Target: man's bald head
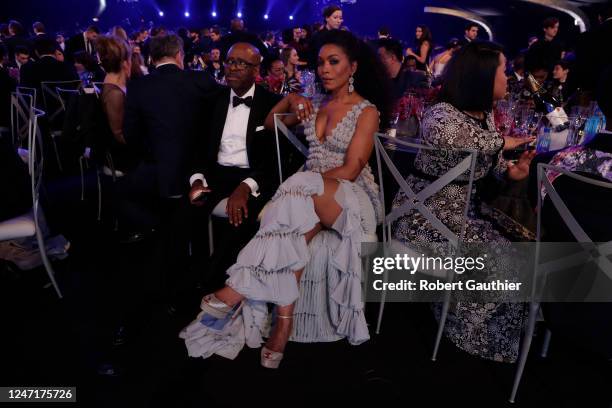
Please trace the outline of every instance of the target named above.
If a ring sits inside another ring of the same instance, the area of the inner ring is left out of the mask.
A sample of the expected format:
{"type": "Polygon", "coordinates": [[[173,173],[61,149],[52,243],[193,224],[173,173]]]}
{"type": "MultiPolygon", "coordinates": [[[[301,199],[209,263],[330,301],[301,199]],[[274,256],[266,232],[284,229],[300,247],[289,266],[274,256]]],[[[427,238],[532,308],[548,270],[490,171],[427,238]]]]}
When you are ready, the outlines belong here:
{"type": "Polygon", "coordinates": [[[235,57],[233,58],[240,58],[250,63],[254,64],[259,65],[261,61],[261,54],[258,48],[253,45],[249,43],[243,42],[238,42],[231,47],[228,52],[227,58],[235,57]]]}

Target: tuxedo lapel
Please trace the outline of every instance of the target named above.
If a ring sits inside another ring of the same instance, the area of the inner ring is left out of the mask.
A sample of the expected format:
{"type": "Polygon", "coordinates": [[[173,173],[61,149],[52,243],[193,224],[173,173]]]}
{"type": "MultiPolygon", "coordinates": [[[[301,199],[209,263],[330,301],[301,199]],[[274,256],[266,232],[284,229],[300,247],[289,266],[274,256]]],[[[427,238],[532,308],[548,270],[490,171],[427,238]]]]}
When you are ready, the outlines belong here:
{"type": "Polygon", "coordinates": [[[215,105],[215,110],[213,120],[213,130],[212,134],[214,138],[215,147],[214,152],[218,151],[220,144],[227,116],[229,103],[230,103],[230,89],[228,88],[222,92],[218,101],[215,105]]]}
{"type": "Polygon", "coordinates": [[[261,90],[258,86],[255,86],[255,89],[252,106],[251,106],[247,128],[246,143],[247,149],[247,153],[250,158],[252,150],[251,147],[255,133],[256,127],[263,122],[262,115],[262,109],[264,109],[264,105],[260,99],[263,96],[261,90]]]}

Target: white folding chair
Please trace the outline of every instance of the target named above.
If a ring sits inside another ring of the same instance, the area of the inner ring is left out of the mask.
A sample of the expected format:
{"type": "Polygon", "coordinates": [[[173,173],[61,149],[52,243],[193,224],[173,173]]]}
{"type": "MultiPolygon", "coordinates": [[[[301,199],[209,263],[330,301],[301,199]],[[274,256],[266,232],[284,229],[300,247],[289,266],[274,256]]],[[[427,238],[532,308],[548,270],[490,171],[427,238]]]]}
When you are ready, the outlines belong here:
{"type": "Polygon", "coordinates": [[[65,106],[63,101],[57,91],[57,88],[66,89],[78,89],[81,85],[81,80],[74,80],[72,81],[57,81],[41,82],[41,88],[44,108],[48,112],[47,117],[47,121],[49,124],[49,131],[53,143],[54,151],[59,170],[63,172],[63,168],[60,157],[56,139],[61,136],[62,130],[53,128],[56,120],[65,112],[65,106]]]}
{"type": "MultiPolygon", "coordinates": [[[[418,193],[414,192],[410,187],[387,152],[387,147],[398,152],[403,151],[413,153],[423,150],[441,150],[440,148],[424,144],[416,139],[399,139],[378,132],[375,137],[375,147],[377,158],[381,200],[385,209],[384,202],[383,163],[384,163],[402,192],[408,197],[407,202],[386,214],[383,223],[383,244],[418,257],[422,254],[416,250],[393,238],[391,228],[393,223],[399,218],[416,210],[444,237],[448,240],[449,248],[455,251],[459,250],[467,228],[467,216],[474,179],[474,171],[477,151],[468,149],[451,149],[457,153],[462,153],[466,156],[455,166],[450,169],[418,193]],[[470,172],[467,182],[467,191],[460,235],[455,234],[424,205],[425,200],[438,192],[466,172],[470,172]],[[389,146],[384,145],[381,140],[385,141],[389,146]]],[[[450,304],[451,292],[446,291],[432,357],[432,361],[436,360],[450,304]]],[[[376,334],[380,333],[386,297],[386,292],[382,291],[376,334]]],[[[447,277],[447,271],[429,271],[420,272],[441,277],[447,277]]]]}
{"type": "MultiPolygon", "coordinates": [[[[13,145],[17,147],[27,146],[31,123],[30,117],[35,106],[34,98],[32,95],[18,92],[13,92],[11,95],[11,132],[13,145]]],[[[27,158],[23,160],[27,163],[27,158]]]]}
{"type": "MultiPolygon", "coordinates": [[[[62,293],[55,279],[55,274],[50,261],[47,256],[45,243],[41,228],[41,217],[42,210],[39,204],[39,195],[42,182],[43,168],[43,150],[42,137],[38,121],[46,112],[33,108],[29,112],[28,136],[27,139],[28,146],[27,163],[30,177],[31,191],[33,203],[32,212],[12,219],[4,222],[0,224],[0,240],[8,240],[27,237],[35,235],[43,264],[50,280],[59,298],[62,298],[62,293]]],[[[16,92],[11,96],[16,98],[16,92]]]]}
{"type": "Polygon", "coordinates": [[[58,88],[66,90],[77,90],[81,85],[81,80],[73,80],[71,81],[45,81],[41,82],[41,88],[44,107],[49,110],[47,120],[51,123],[61,114],[65,111],[65,106],[63,101],[57,90],[58,88]]]}
{"type": "Polygon", "coordinates": [[[36,106],[37,100],[37,89],[35,88],[21,86],[17,86],[16,89],[16,93],[24,95],[28,95],[32,97],[32,102],[33,106],[36,106]]]}
{"type": "MultiPolygon", "coordinates": [[[[578,222],[546,175],[546,171],[553,171],[569,177],[577,181],[601,188],[612,189],[612,183],[594,179],[577,174],[556,166],[540,163],[537,168],[537,181],[538,191],[537,214],[536,249],[534,276],[534,281],[532,287],[532,298],[529,304],[529,312],[528,321],[523,338],[513,385],[509,401],[514,404],[527,359],[540,310],[540,304],[535,300],[536,287],[535,283],[538,276],[553,273],[557,270],[562,270],[574,265],[583,263],[585,258],[579,254],[572,254],[560,259],[556,259],[552,264],[544,265],[540,264],[541,227],[543,202],[541,193],[542,189],[546,192],[563,223],[567,227],[578,243],[584,243],[593,244],[593,241],[578,222]]],[[[590,245],[588,251],[596,250],[598,254],[597,264],[602,271],[612,280],[612,263],[607,258],[612,252],[612,241],[604,243],[600,243],[594,248],[590,245]]],[[[544,341],[544,349],[547,349],[551,331],[547,331],[544,341]]]]}

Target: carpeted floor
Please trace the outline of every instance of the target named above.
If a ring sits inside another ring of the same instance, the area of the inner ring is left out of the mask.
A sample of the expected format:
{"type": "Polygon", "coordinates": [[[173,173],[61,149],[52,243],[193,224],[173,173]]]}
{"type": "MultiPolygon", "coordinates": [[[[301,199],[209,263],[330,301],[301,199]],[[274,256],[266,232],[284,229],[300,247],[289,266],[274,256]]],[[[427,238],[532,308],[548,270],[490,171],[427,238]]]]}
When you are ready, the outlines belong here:
{"type": "Polygon", "coordinates": [[[427,304],[387,304],[381,335],[374,334],[378,305],[370,302],[367,307],[368,320],[371,325],[371,340],[356,348],[344,342],[322,344],[289,344],[281,368],[276,372],[259,367],[259,350],[245,349],[234,362],[216,357],[205,360],[188,359],[182,342],[177,336],[179,330],[194,317],[201,294],[211,289],[203,288],[185,296],[185,304],[179,313],[169,314],[165,305],[144,307],[125,344],[119,347],[110,347],[113,323],[107,312],[115,306],[115,290],[110,277],[118,273],[132,274],[136,285],[147,276],[141,265],[151,248],[148,242],[120,246],[95,222],[90,209],[78,203],[61,209],[64,232],[73,245],[67,260],[55,263],[59,279],[66,296],[62,301],[56,298],[42,269],[20,272],[5,264],[0,265],[0,316],[2,323],[2,346],[0,354],[0,385],[76,386],[78,403],[69,406],[96,407],[309,407],[322,405],[404,407],[474,406],[479,407],[609,407],[612,400],[612,367],[553,333],[548,359],[538,358],[542,335],[535,339],[516,403],[507,403],[516,366],[484,361],[461,352],[444,339],[437,363],[430,360],[436,324],[427,304]],[[102,362],[112,362],[123,370],[115,377],[99,375],[97,371],[102,362]]]}

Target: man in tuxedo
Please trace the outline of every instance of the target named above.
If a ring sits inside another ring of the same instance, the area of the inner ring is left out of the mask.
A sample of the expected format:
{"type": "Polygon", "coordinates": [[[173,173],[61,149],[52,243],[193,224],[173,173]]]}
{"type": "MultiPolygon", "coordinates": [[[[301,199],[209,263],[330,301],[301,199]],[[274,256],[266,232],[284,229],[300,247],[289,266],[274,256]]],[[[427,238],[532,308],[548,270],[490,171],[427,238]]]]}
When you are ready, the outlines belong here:
{"type": "Polygon", "coordinates": [[[267,50],[267,54],[266,58],[270,60],[279,58],[280,54],[280,50],[276,45],[276,40],[275,36],[273,32],[270,31],[265,34],[263,43],[267,50]]]}
{"type": "Polygon", "coordinates": [[[73,56],[76,52],[80,51],[84,51],[94,56],[96,55],[95,42],[100,32],[99,27],[92,25],[87,28],[87,30],[72,37],[68,41],[66,45],[66,56],[69,61],[73,62],[73,56]]]}
{"type": "Polygon", "coordinates": [[[478,38],[479,29],[479,25],[475,23],[471,22],[466,25],[464,33],[464,37],[460,40],[460,46],[464,46],[474,41],[478,38]]]}
{"type": "Polygon", "coordinates": [[[8,28],[10,35],[4,42],[8,50],[9,59],[13,59],[16,48],[20,46],[31,49],[32,45],[31,41],[27,37],[25,30],[21,24],[15,20],[10,20],[8,28]]]}
{"type": "Polygon", "coordinates": [[[382,39],[378,41],[378,54],[391,80],[393,103],[397,102],[408,90],[419,88],[427,88],[429,85],[428,79],[424,73],[416,71],[402,70],[402,62],[403,58],[402,51],[402,45],[398,40],[392,39],[382,39]]]}
{"type": "Polygon", "coordinates": [[[191,207],[187,201],[188,181],[191,174],[191,158],[199,131],[207,126],[202,113],[207,111],[205,95],[217,89],[218,85],[207,73],[195,71],[185,71],[183,63],[184,54],[182,40],[175,33],[152,37],[150,43],[150,53],[155,69],[150,75],[133,79],[128,85],[124,121],[124,135],[126,143],[138,156],[139,165],[116,183],[118,205],[119,227],[124,229],[132,227],[132,232],[140,232],[152,229],[158,230],[157,247],[150,260],[152,264],[148,290],[155,296],[160,295],[169,302],[180,291],[188,269],[188,233],[190,222],[188,211],[191,207]]]}
{"type": "MultiPolygon", "coordinates": [[[[46,36],[41,36],[35,40],[34,45],[35,52],[37,57],[37,61],[31,61],[22,66],[20,72],[20,85],[27,87],[36,88],[38,95],[42,95],[41,86],[41,82],[78,80],[78,77],[73,67],[57,60],[55,52],[57,47],[56,43],[53,39],[46,36]]],[[[36,99],[38,104],[42,103],[42,97],[36,99]]]]}
{"type": "Polygon", "coordinates": [[[44,36],[48,36],[44,25],[42,22],[36,21],[38,22],[33,23],[32,28],[34,35],[30,40],[35,41],[37,37],[44,36]]]}
{"type": "Polygon", "coordinates": [[[209,275],[214,281],[223,278],[225,270],[234,262],[239,251],[256,232],[258,215],[278,186],[278,178],[275,165],[276,159],[273,135],[262,126],[270,111],[279,101],[280,97],[255,84],[262,58],[258,48],[249,43],[240,42],[233,45],[228,52],[225,75],[229,88],[222,89],[213,96],[215,102],[210,112],[212,118],[206,135],[200,138],[201,145],[194,154],[194,173],[190,180],[191,185],[190,202],[200,207],[204,221],[221,200],[228,198],[225,210],[228,216],[227,227],[215,234],[215,252],[211,260],[211,271],[213,276],[209,275]]]}
{"type": "Polygon", "coordinates": [[[30,48],[23,46],[17,46],[14,51],[14,57],[13,61],[10,61],[8,66],[20,70],[23,65],[30,61],[30,48]]]}

